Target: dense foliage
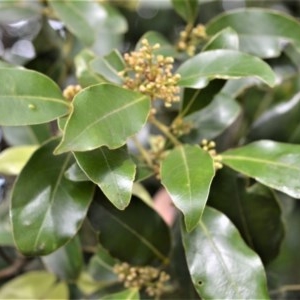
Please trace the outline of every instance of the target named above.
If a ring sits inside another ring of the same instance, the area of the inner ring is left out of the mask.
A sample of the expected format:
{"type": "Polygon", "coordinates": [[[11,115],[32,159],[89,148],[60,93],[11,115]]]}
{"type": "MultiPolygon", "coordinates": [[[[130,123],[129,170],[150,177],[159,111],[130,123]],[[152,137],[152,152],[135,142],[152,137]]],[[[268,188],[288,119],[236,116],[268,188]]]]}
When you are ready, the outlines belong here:
{"type": "Polygon", "coordinates": [[[0,299],[288,299],[300,290],[299,256],[300,240],[297,234],[299,226],[300,170],[300,23],[297,19],[300,8],[297,1],[206,1],[202,0],[118,1],[73,1],[69,0],[25,1],[0,1],[1,58],[0,63],[0,123],[1,127],[0,180],[0,299]]]}

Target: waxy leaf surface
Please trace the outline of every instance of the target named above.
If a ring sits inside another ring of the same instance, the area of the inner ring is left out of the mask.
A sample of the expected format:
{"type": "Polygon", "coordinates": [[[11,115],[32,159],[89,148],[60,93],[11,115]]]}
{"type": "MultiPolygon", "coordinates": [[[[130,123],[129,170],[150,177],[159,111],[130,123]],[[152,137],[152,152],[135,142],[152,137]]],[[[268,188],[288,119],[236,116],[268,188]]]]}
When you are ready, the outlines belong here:
{"type": "Polygon", "coordinates": [[[241,173],[254,178],[259,182],[263,184],[287,194],[295,198],[300,198],[300,183],[299,179],[300,165],[300,146],[296,145],[281,143],[268,140],[263,140],[251,143],[242,147],[225,151],[222,155],[224,164],[241,173]]]}
{"type": "Polygon", "coordinates": [[[147,205],[138,199],[132,199],[128,207],[123,211],[118,210],[110,202],[105,199],[98,200],[93,202],[88,215],[92,225],[96,230],[100,232],[99,237],[100,244],[109,251],[112,256],[122,261],[126,261],[132,264],[141,265],[153,262],[158,262],[163,263],[167,262],[171,244],[169,228],[157,212],[152,209],[147,205]],[[122,247],[119,245],[125,245],[122,247]]]}
{"type": "Polygon", "coordinates": [[[182,76],[179,81],[179,85],[184,87],[199,88],[203,88],[208,84],[210,80],[217,79],[236,79],[244,77],[255,77],[259,79],[270,86],[275,85],[275,75],[269,65],[259,58],[248,54],[233,50],[224,49],[226,50],[212,50],[198,54],[184,62],[176,71],[182,76]]]}
{"type": "Polygon", "coordinates": [[[51,79],[40,73],[24,69],[4,68],[0,68],[0,125],[7,126],[29,125],[34,124],[45,123],[54,120],[63,115],[68,114],[70,107],[63,97],[59,88],[51,79]]]}
{"type": "Polygon", "coordinates": [[[171,151],[167,157],[163,161],[161,165],[161,179],[162,183],[166,189],[175,205],[184,214],[185,224],[188,231],[193,230],[197,225],[202,215],[208,196],[211,183],[215,173],[212,159],[208,153],[204,151],[198,146],[185,145],[178,147],[171,151]]]}
{"type": "Polygon", "coordinates": [[[230,27],[234,29],[239,35],[240,47],[240,51],[248,52],[263,58],[269,58],[279,56],[280,53],[287,41],[294,43],[297,48],[300,48],[300,23],[294,18],[278,11],[256,8],[249,8],[245,9],[233,10],[220,15],[209,22],[206,27],[207,33],[211,35],[215,34],[225,28],[230,27]]]}
{"type": "Polygon", "coordinates": [[[188,265],[193,283],[199,295],[204,299],[269,299],[263,265],[258,255],[245,244],[238,231],[227,217],[221,213],[207,206],[201,220],[195,229],[191,233],[187,233],[184,228],[182,229],[183,241],[188,265]]]}
{"type": "Polygon", "coordinates": [[[129,203],[131,198],[133,183],[135,176],[135,165],[129,157],[126,147],[111,150],[106,147],[99,147],[101,148],[86,152],[79,152],[75,153],[75,157],[79,165],[86,174],[93,182],[97,184],[109,200],[119,209],[124,209],[129,203]]]}
{"type": "Polygon", "coordinates": [[[52,140],[37,150],[32,156],[20,174],[15,184],[11,201],[11,217],[13,228],[14,239],[19,250],[26,255],[43,255],[51,253],[71,239],[76,234],[86,215],[94,190],[93,185],[89,182],[73,182],[68,180],[64,177],[64,173],[71,163],[71,154],[67,154],[56,156],[52,154],[54,149],[57,144],[57,140],[52,140]]]}
{"type": "Polygon", "coordinates": [[[198,12],[198,0],[172,0],[172,3],[175,10],[185,21],[191,24],[194,22],[197,16],[198,12]]]}
{"type": "Polygon", "coordinates": [[[100,84],[85,89],[76,95],[73,101],[74,108],[66,124],[63,138],[60,144],[56,150],[56,154],[68,151],[88,151],[103,146],[110,148],[116,148],[120,147],[126,143],[127,138],[135,134],[142,128],[146,121],[150,110],[150,100],[147,96],[116,86],[108,84],[100,84]]]}

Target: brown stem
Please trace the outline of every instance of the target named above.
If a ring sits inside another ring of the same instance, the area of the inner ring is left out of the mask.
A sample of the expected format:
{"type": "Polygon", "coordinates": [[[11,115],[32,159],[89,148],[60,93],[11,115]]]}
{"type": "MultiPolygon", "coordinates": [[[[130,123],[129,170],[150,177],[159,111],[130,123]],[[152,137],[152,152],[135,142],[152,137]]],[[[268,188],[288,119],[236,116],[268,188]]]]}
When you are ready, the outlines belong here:
{"type": "Polygon", "coordinates": [[[18,257],[11,265],[1,270],[0,271],[0,279],[14,276],[15,275],[21,271],[28,261],[26,257],[18,257]]]}

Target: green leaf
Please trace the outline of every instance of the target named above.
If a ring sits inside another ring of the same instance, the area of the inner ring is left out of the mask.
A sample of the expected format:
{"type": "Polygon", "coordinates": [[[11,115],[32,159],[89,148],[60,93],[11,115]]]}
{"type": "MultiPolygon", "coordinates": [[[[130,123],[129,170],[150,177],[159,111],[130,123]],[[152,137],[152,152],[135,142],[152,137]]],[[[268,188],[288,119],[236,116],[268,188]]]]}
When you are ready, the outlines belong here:
{"type": "Polygon", "coordinates": [[[227,49],[238,50],[239,48],[239,37],[236,31],[235,32],[232,28],[228,27],[215,34],[202,48],[202,52],[211,50],[220,49],[227,49]]]}
{"type": "Polygon", "coordinates": [[[50,5],[57,15],[65,24],[67,28],[85,44],[88,46],[90,46],[95,42],[97,33],[103,25],[105,21],[108,16],[106,11],[100,4],[95,1],[73,1],[63,0],[59,1],[53,0],[49,0],[50,5]]]}
{"type": "Polygon", "coordinates": [[[209,154],[197,146],[185,145],[176,148],[170,152],[168,156],[162,161],[161,168],[161,181],[169,194],[176,207],[183,212],[185,219],[185,224],[188,231],[193,230],[197,225],[202,215],[208,196],[211,182],[215,174],[212,160],[209,154]]]}
{"type": "Polygon", "coordinates": [[[299,122],[300,108],[300,93],[296,93],[293,98],[288,101],[278,104],[274,106],[261,115],[251,126],[247,137],[249,140],[270,139],[283,142],[287,142],[300,143],[300,126],[299,122]]]}
{"type": "Polygon", "coordinates": [[[52,137],[49,124],[37,124],[39,125],[23,126],[6,126],[2,127],[3,135],[6,142],[7,143],[12,146],[31,145],[38,145],[42,143],[52,137]]]}
{"type": "Polygon", "coordinates": [[[9,281],[1,287],[0,292],[0,298],[3,299],[60,299],[65,300],[69,299],[69,292],[66,283],[62,282],[57,282],[56,278],[53,274],[42,271],[30,271],[13,279],[9,281]]]}
{"type": "Polygon", "coordinates": [[[45,144],[34,153],[18,177],[13,190],[11,202],[11,217],[15,242],[19,250],[26,255],[45,255],[54,251],[69,241],[76,234],[86,215],[94,190],[93,185],[89,182],[73,182],[68,180],[64,177],[64,173],[71,163],[71,154],[67,154],[56,156],[52,154],[54,149],[57,144],[57,140],[52,140],[45,144]],[[28,234],[23,234],[25,230],[28,234]]]}
{"type": "Polygon", "coordinates": [[[67,179],[73,181],[77,182],[84,181],[90,181],[90,180],[87,176],[78,165],[76,162],[70,166],[66,171],[64,175],[67,179]]]}
{"type": "Polygon", "coordinates": [[[171,245],[169,228],[158,214],[146,204],[139,200],[132,199],[128,207],[123,212],[117,209],[105,199],[100,199],[96,202],[94,201],[89,212],[89,218],[94,228],[100,232],[99,238],[100,242],[109,252],[112,256],[122,261],[126,261],[135,265],[145,265],[155,261],[162,263],[168,262],[168,257],[171,245]],[[119,246],[124,244],[124,248],[119,246]]]}
{"type": "Polygon", "coordinates": [[[48,271],[53,273],[62,280],[67,281],[75,281],[79,276],[81,272],[83,265],[82,249],[78,237],[76,237],[65,245],[54,252],[48,255],[41,258],[48,271]]]}
{"type": "Polygon", "coordinates": [[[222,155],[224,164],[241,173],[254,178],[259,182],[263,184],[287,194],[295,198],[300,198],[300,182],[298,177],[300,170],[300,146],[289,144],[276,142],[268,140],[261,140],[263,141],[254,142],[239,148],[225,151],[222,155]]]}
{"type": "Polygon", "coordinates": [[[82,87],[88,87],[88,86],[106,82],[104,78],[103,77],[98,75],[92,68],[90,64],[96,57],[94,53],[87,49],[85,49],[75,56],[75,58],[76,76],[79,82],[82,87]]]}
{"type": "Polygon", "coordinates": [[[18,175],[29,159],[34,152],[37,148],[37,146],[18,146],[14,147],[6,148],[4,151],[0,152],[0,173],[7,175],[18,175]]]}
{"type": "Polygon", "coordinates": [[[36,3],[21,3],[24,5],[20,5],[20,1],[15,1],[9,0],[11,1],[1,1],[0,6],[0,15],[1,23],[4,24],[11,23],[9,24],[16,23],[22,21],[27,21],[34,18],[38,18],[41,15],[42,11],[42,6],[36,5],[36,3]]]}
{"type": "Polygon", "coordinates": [[[212,50],[206,52],[200,53],[184,62],[176,71],[182,76],[178,85],[185,87],[198,88],[202,88],[206,86],[210,80],[217,79],[236,79],[244,77],[255,77],[259,79],[270,86],[275,85],[275,75],[269,65],[257,57],[248,54],[233,50],[212,50]]]}
{"type": "Polygon", "coordinates": [[[237,230],[226,216],[212,208],[206,207],[202,219],[193,232],[187,233],[184,229],[182,230],[184,247],[189,268],[194,285],[201,298],[206,299],[269,299],[267,289],[266,278],[261,261],[255,252],[248,248],[237,230]]]}
{"type": "Polygon", "coordinates": [[[278,56],[285,45],[287,41],[295,44],[297,48],[300,48],[300,23],[294,18],[281,12],[258,8],[246,8],[248,9],[232,10],[220,15],[210,21],[206,27],[207,34],[213,35],[227,27],[233,28],[239,34],[240,48],[241,51],[247,52],[263,58],[270,58],[278,56]]]}
{"type": "Polygon", "coordinates": [[[246,190],[246,180],[241,178],[237,173],[228,168],[224,168],[218,172],[214,179],[209,198],[208,205],[212,206],[227,215],[234,224],[239,230],[246,243],[260,256],[265,265],[278,255],[284,234],[284,228],[281,213],[281,209],[273,191],[266,187],[260,184],[255,184],[246,190]]]}
{"type": "Polygon", "coordinates": [[[6,126],[28,125],[48,122],[69,113],[69,104],[62,96],[62,94],[58,86],[49,78],[37,72],[24,69],[4,68],[0,68],[0,124],[6,126]]]}
{"type": "Polygon", "coordinates": [[[121,55],[117,50],[113,50],[112,52],[105,56],[96,58],[89,63],[91,67],[97,74],[101,75],[104,79],[105,80],[109,82],[118,84],[122,84],[122,79],[118,73],[120,71],[121,71],[125,69],[125,64],[123,59],[121,55]]]}
{"type": "Polygon", "coordinates": [[[139,291],[138,289],[130,288],[132,289],[127,289],[120,292],[119,292],[112,294],[107,295],[101,298],[101,299],[110,300],[117,300],[115,299],[122,300],[139,300],[140,298],[139,291]]]}
{"type": "Polygon", "coordinates": [[[142,128],[146,121],[150,110],[150,100],[147,96],[116,86],[108,84],[99,84],[101,85],[92,86],[83,90],[75,96],[73,102],[74,108],[67,122],[63,138],[60,144],[55,151],[57,154],[69,151],[88,151],[103,146],[110,148],[116,148],[120,147],[126,143],[127,138],[135,134],[142,128]],[[95,106],[95,101],[99,102],[95,106]]]}
{"type": "Polygon", "coordinates": [[[126,147],[111,150],[105,147],[99,147],[101,148],[86,152],[78,152],[74,153],[76,159],[78,164],[88,177],[99,186],[102,191],[106,196],[118,209],[122,210],[127,207],[131,199],[133,183],[135,176],[135,165],[129,157],[126,147]]]}
{"type": "Polygon", "coordinates": [[[172,0],[172,4],[176,12],[187,22],[191,24],[193,24],[197,16],[198,12],[198,0],[172,0]]]}
{"type": "Polygon", "coordinates": [[[9,246],[13,247],[14,246],[14,242],[13,238],[11,225],[9,217],[9,201],[4,201],[6,200],[1,199],[2,195],[2,185],[0,185],[0,204],[1,202],[0,209],[0,246],[9,246]]]}
{"type": "Polygon", "coordinates": [[[191,114],[184,118],[184,122],[190,123],[192,125],[192,129],[189,135],[184,139],[195,143],[199,143],[203,139],[214,139],[228,128],[238,117],[241,113],[241,109],[237,102],[232,98],[225,94],[220,93],[215,96],[213,101],[207,106],[201,110],[195,112],[191,114]]]}

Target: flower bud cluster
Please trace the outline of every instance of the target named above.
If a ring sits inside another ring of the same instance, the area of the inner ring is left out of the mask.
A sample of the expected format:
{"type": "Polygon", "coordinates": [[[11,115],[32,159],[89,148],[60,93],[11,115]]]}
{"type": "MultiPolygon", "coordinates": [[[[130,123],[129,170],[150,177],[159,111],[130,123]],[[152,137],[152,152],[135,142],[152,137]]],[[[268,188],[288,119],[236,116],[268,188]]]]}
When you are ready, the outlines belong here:
{"type": "Polygon", "coordinates": [[[129,288],[138,288],[139,290],[143,289],[147,294],[148,296],[155,297],[160,297],[164,293],[165,289],[166,282],[170,279],[170,276],[165,272],[151,266],[131,266],[127,263],[122,263],[114,266],[114,271],[118,276],[119,280],[124,283],[124,287],[129,288]]]}
{"type": "Polygon", "coordinates": [[[174,60],[172,57],[165,57],[162,55],[157,55],[153,52],[161,47],[157,44],[151,46],[146,38],[141,41],[142,46],[139,50],[124,54],[126,66],[125,70],[119,73],[124,79],[123,87],[133,90],[138,91],[149,96],[152,100],[157,100],[159,99],[163,101],[166,107],[170,107],[173,102],[178,102],[180,99],[179,95],[180,89],[178,86],[178,82],[180,78],[180,74],[173,74],[172,72],[174,60]]]}
{"type": "Polygon", "coordinates": [[[177,136],[179,137],[180,136],[190,133],[190,132],[192,128],[192,124],[188,122],[185,122],[181,117],[177,117],[173,123],[172,122],[171,128],[172,132],[177,136]]]}
{"type": "Polygon", "coordinates": [[[67,100],[72,101],[76,94],[80,92],[82,89],[80,85],[70,85],[66,87],[63,91],[63,95],[67,100]]]}
{"type": "Polygon", "coordinates": [[[184,51],[190,56],[196,55],[195,54],[198,45],[204,40],[205,40],[207,36],[206,33],[205,28],[202,24],[198,24],[197,26],[191,29],[188,25],[184,30],[180,32],[180,36],[179,40],[177,44],[177,47],[179,51],[184,51]]]}
{"type": "Polygon", "coordinates": [[[222,156],[218,154],[217,153],[215,149],[216,145],[214,141],[209,141],[205,139],[203,139],[200,145],[203,150],[209,153],[213,160],[214,164],[215,171],[216,170],[223,168],[222,160],[222,156]]]}

